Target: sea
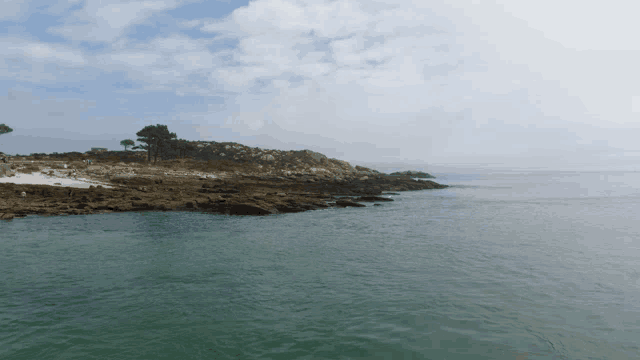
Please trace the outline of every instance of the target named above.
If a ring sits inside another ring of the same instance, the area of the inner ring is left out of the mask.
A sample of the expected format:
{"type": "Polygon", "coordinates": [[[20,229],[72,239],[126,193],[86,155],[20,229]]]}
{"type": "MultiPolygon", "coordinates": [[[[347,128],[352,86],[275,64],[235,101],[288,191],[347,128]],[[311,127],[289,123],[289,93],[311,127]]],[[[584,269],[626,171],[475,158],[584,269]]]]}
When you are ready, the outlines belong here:
{"type": "Polygon", "coordinates": [[[152,212],[56,217],[30,216],[0,223],[0,359],[428,359],[640,359],[640,172],[576,172],[437,173],[437,181],[451,186],[445,189],[402,192],[380,206],[323,210],[261,217],[242,217],[186,212],[152,212]]]}

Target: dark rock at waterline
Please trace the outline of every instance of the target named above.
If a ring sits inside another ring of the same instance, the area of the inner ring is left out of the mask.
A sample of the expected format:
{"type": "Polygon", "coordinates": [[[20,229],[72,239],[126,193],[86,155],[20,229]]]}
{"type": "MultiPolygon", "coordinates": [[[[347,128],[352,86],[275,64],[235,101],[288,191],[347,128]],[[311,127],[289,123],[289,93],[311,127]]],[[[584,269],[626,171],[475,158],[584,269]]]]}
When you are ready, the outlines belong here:
{"type": "Polygon", "coordinates": [[[231,205],[225,209],[230,215],[268,215],[276,213],[269,209],[254,205],[248,204],[237,204],[231,205]]]}
{"type": "Polygon", "coordinates": [[[367,205],[360,204],[353,201],[347,200],[338,200],[335,202],[336,206],[343,207],[364,207],[367,205]]]}
{"type": "Polygon", "coordinates": [[[15,214],[11,213],[0,213],[0,220],[10,220],[14,218],[15,216],[15,214]]]}
{"type": "Polygon", "coordinates": [[[373,204],[373,206],[381,206],[383,205],[379,204],[375,203],[377,204],[373,204]]]}
{"type": "Polygon", "coordinates": [[[356,201],[374,202],[375,201],[394,201],[393,199],[389,198],[374,196],[362,196],[356,199],[356,201]]]}

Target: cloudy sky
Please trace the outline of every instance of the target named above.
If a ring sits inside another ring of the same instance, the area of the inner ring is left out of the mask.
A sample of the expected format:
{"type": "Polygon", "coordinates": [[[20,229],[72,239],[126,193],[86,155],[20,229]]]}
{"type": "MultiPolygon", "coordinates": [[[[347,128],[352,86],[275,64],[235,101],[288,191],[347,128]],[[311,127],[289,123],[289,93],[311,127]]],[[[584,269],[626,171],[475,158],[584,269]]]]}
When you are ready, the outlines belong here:
{"type": "Polygon", "coordinates": [[[51,1],[5,0],[0,3],[0,122],[10,125],[15,132],[0,136],[0,151],[10,153],[85,151],[94,145],[120,150],[119,140],[135,137],[135,132],[150,124],[165,124],[182,139],[232,141],[251,146],[282,149],[309,149],[359,164],[426,164],[426,168],[442,166],[530,169],[640,169],[640,23],[635,19],[640,7],[635,1],[536,0],[333,1],[325,0],[156,0],[138,1],[82,0],[51,1]]]}

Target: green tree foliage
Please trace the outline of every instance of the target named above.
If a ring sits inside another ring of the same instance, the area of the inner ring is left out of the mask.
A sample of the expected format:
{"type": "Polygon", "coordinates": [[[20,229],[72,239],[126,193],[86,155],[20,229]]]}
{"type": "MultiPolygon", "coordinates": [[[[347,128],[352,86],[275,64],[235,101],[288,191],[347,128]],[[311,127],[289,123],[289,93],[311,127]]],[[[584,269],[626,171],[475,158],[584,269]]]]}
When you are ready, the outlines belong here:
{"type": "Polygon", "coordinates": [[[174,133],[170,133],[166,125],[148,125],[138,132],[136,134],[138,137],[137,141],[143,143],[143,145],[133,147],[132,149],[142,149],[147,150],[148,156],[148,160],[150,163],[152,154],[154,157],[154,164],[157,160],[157,157],[161,150],[168,145],[171,140],[178,136],[174,133]]]}
{"type": "Polygon", "coordinates": [[[0,124],[0,135],[12,132],[14,130],[8,126],[4,124],[0,124]]]}
{"type": "Polygon", "coordinates": [[[189,154],[196,150],[196,146],[190,142],[184,139],[172,139],[168,142],[168,146],[164,149],[163,158],[167,159],[172,158],[179,158],[183,159],[189,154]]]}
{"type": "MultiPolygon", "coordinates": [[[[0,124],[0,135],[12,132],[14,130],[8,126],[4,124],[0,124]]],[[[5,156],[1,156],[4,162],[6,162],[6,161],[4,157],[5,156]]],[[[3,153],[0,153],[0,155],[3,155],[3,153]]]]}
{"type": "Polygon", "coordinates": [[[125,139],[127,140],[122,140],[119,144],[125,148],[125,151],[127,151],[127,148],[135,145],[135,143],[134,141],[130,139],[125,139]]]}

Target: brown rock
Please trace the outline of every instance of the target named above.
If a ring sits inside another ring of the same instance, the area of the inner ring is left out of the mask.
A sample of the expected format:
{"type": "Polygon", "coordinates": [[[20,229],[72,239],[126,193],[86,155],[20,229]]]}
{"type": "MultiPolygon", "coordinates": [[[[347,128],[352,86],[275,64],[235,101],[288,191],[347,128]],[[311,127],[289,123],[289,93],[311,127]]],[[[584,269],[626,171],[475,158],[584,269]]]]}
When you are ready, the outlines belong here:
{"type": "Polygon", "coordinates": [[[10,220],[14,218],[15,216],[15,214],[11,213],[0,213],[0,220],[10,220]]]}

